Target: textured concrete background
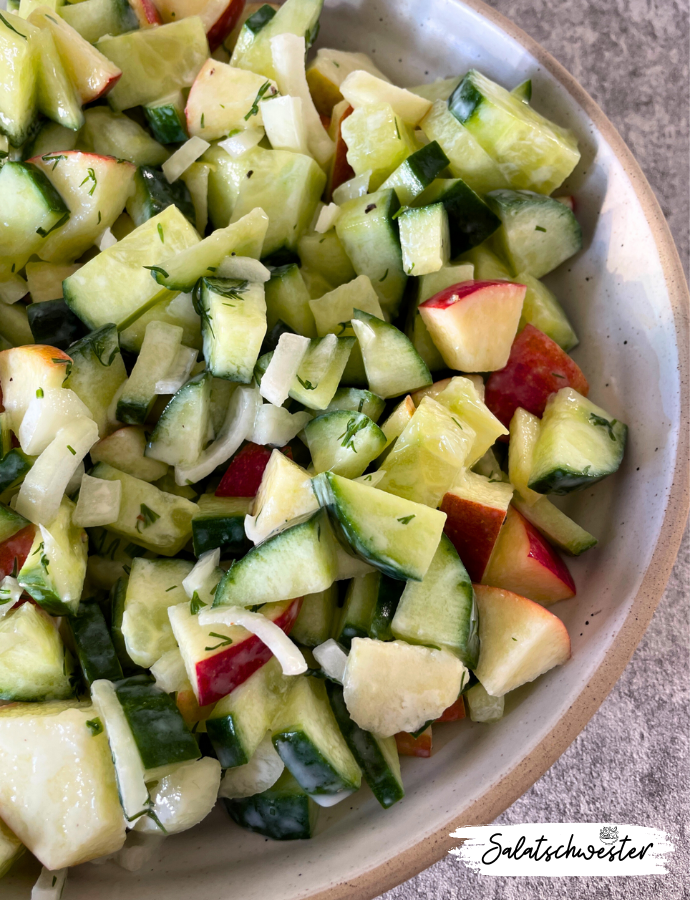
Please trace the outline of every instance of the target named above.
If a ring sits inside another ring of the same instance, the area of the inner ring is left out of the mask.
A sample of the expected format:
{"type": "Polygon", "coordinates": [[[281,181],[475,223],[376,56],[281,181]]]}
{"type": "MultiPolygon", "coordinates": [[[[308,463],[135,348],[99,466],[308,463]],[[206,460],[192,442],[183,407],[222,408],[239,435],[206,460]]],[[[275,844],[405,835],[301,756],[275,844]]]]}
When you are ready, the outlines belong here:
{"type": "MultiPolygon", "coordinates": [[[[477,876],[451,856],[385,895],[385,900],[469,900],[561,900],[565,898],[685,900],[690,897],[688,807],[690,788],[688,757],[689,714],[688,655],[689,640],[687,595],[690,591],[690,536],[688,532],[665,595],[642,642],[616,687],[578,739],[544,777],[497,821],[504,823],[615,821],[667,829],[676,847],[670,875],[640,878],[520,879],[477,876]]],[[[688,268],[689,186],[688,182],[689,36],[687,3],[676,0],[487,0],[550,51],[574,75],[602,107],[628,143],[655,190],[679,248],[687,274],[688,268]]]]}

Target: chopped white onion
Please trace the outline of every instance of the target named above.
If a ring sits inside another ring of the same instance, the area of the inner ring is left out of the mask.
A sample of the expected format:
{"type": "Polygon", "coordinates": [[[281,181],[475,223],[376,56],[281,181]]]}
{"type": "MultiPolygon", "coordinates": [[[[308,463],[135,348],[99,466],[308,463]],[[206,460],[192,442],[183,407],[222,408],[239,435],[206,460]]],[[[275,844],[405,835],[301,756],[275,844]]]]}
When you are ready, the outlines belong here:
{"type": "Polygon", "coordinates": [[[104,251],[115,245],[118,241],[108,226],[102,233],[96,241],[96,245],[100,251],[104,251]]]}
{"type": "Polygon", "coordinates": [[[270,270],[258,260],[251,257],[230,256],[222,260],[216,271],[216,276],[242,279],[254,283],[264,283],[270,280],[271,274],[270,270]]]}
{"type": "Polygon", "coordinates": [[[199,625],[203,627],[220,624],[228,626],[239,625],[257,636],[269,648],[280,664],[284,675],[298,675],[304,673],[309,668],[301,652],[279,626],[260,613],[255,613],[239,607],[227,607],[216,609],[202,609],[199,614],[199,625]]]}
{"type": "Polygon", "coordinates": [[[310,798],[319,806],[323,808],[329,808],[336,805],[350,796],[355,792],[343,790],[335,794],[328,795],[322,794],[310,794],[310,798]]]}
{"type": "MultiPolygon", "coordinates": [[[[221,766],[217,759],[205,757],[180,766],[162,778],[155,787],[151,787],[152,810],[158,820],[168,834],[179,833],[193,827],[204,819],[211,811],[216,804],[221,778],[221,766]]],[[[153,818],[145,816],[137,820],[135,831],[153,835],[161,833],[161,829],[153,818]]]]}
{"type": "Polygon", "coordinates": [[[220,549],[216,548],[205,552],[201,555],[191,571],[182,582],[182,586],[188,597],[192,599],[195,592],[199,594],[211,592],[217,584],[219,579],[216,571],[220,561],[220,549]]]}
{"type": "Polygon", "coordinates": [[[128,833],[125,844],[121,849],[112,856],[116,864],[127,871],[132,872],[138,871],[148,862],[166,837],[157,828],[157,833],[153,834],[143,833],[139,831],[132,831],[128,833]]]}
{"type": "Polygon", "coordinates": [[[168,182],[172,183],[178,179],[183,172],[202,155],[211,145],[198,136],[193,136],[174,152],[162,165],[162,170],[168,182]]]}
{"type": "Polygon", "coordinates": [[[305,66],[306,50],[305,37],[293,34],[285,33],[274,36],[270,40],[271,50],[276,79],[281,94],[300,98],[302,102],[302,113],[307,132],[308,149],[321,167],[325,166],[333,155],[335,147],[333,142],[324,127],[315,106],[307,83],[305,66]]]}
{"type": "Polygon", "coordinates": [[[20,644],[28,643],[28,637],[19,633],[16,631],[0,633],[0,655],[20,644]]]}
{"type": "Polygon", "coordinates": [[[232,158],[238,158],[257,145],[258,145],[265,135],[264,128],[258,126],[247,129],[218,142],[218,146],[227,152],[232,158]]]}
{"type": "Polygon", "coordinates": [[[310,342],[309,338],[291,333],[284,333],[280,337],[275,350],[261,381],[260,392],[263,397],[275,406],[280,407],[286,400],[293,381],[296,376],[303,358],[309,348],[310,342]]]}
{"type": "Polygon", "coordinates": [[[267,136],[274,150],[285,150],[305,155],[309,155],[306,127],[303,112],[303,106],[301,97],[287,96],[282,96],[271,100],[271,102],[262,105],[263,121],[267,136]]]}
{"type": "Polygon", "coordinates": [[[31,900],[60,900],[63,892],[68,872],[68,868],[64,868],[57,870],[49,870],[43,867],[39,877],[32,889],[31,900]]]}
{"type": "Polygon", "coordinates": [[[17,502],[17,511],[35,524],[52,522],[57,514],[63,496],[70,480],[85,456],[99,437],[97,424],[91,419],[79,415],[67,425],[60,429],[52,442],[41,454],[25,477],[19,492],[17,502]]]}
{"type": "Polygon", "coordinates": [[[0,301],[8,305],[14,304],[24,297],[28,292],[28,284],[20,275],[11,275],[6,281],[0,282],[0,301]]]}
{"type": "Polygon", "coordinates": [[[30,401],[18,432],[18,437],[22,450],[30,456],[39,456],[56,437],[58,431],[78,416],[92,418],[91,412],[75,392],[69,389],[60,387],[54,388],[39,389],[38,395],[30,401]]]}
{"type": "Polygon", "coordinates": [[[324,206],[321,211],[315,227],[315,231],[322,234],[327,232],[334,227],[342,212],[339,206],[331,202],[328,206],[324,206]]]}
{"type": "Polygon", "coordinates": [[[65,495],[70,496],[80,488],[81,481],[85,473],[85,466],[83,460],[76,468],[65,489],[65,495]]]}
{"type": "Polygon", "coordinates": [[[301,431],[311,419],[312,415],[306,411],[302,411],[292,414],[285,408],[268,403],[263,405],[258,409],[255,420],[254,427],[250,440],[256,444],[277,447],[283,447],[301,431]]]}
{"type": "Polygon", "coordinates": [[[268,732],[253,754],[248,763],[227,770],[221,782],[218,796],[222,798],[237,799],[248,797],[267,790],[274,785],[284,771],[284,763],[273,745],[270,732],[268,732]]]}
{"type": "Polygon", "coordinates": [[[348,658],[342,647],[333,639],[328,640],[314,648],[313,653],[314,657],[324,671],[326,675],[342,684],[346,664],[348,658]]]}
{"type": "Polygon", "coordinates": [[[166,652],[151,666],[150,670],[156,681],[157,686],[167,693],[176,692],[185,688],[189,682],[183,659],[178,646],[166,652]]]}
{"type": "Polygon", "coordinates": [[[74,524],[84,527],[93,527],[109,525],[116,521],[119,517],[122,489],[122,483],[116,480],[112,481],[84,474],[82,478],[78,500],[72,518],[74,524]]]}
{"type": "Polygon", "coordinates": [[[155,385],[155,395],[161,395],[174,394],[186,383],[189,378],[191,371],[197,360],[198,350],[182,345],[178,350],[169,369],[163,379],[157,381],[155,385]]]}
{"type": "Polygon", "coordinates": [[[258,408],[262,401],[257,387],[242,387],[236,389],[231,398],[223,425],[217,438],[209,447],[204,450],[197,461],[189,467],[176,466],[175,476],[177,485],[194,484],[212,473],[217,467],[229,459],[252,432],[258,408]]]}
{"type": "Polygon", "coordinates": [[[6,575],[0,584],[0,620],[18,603],[24,591],[13,576],[6,575]]]}
{"type": "Polygon", "coordinates": [[[344,183],[334,190],[332,196],[333,200],[336,204],[341,205],[350,200],[366,195],[369,190],[370,179],[373,173],[372,170],[368,170],[344,183]]]}

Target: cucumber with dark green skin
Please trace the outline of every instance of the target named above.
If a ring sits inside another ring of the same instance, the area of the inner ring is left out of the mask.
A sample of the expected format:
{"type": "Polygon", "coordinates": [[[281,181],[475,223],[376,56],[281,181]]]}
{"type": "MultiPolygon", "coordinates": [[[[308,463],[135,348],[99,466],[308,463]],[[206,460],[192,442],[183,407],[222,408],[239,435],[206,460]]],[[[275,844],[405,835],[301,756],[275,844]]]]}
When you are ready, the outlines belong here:
{"type": "Polygon", "coordinates": [[[27,308],[27,313],[29,324],[36,344],[48,344],[62,350],[66,350],[72,344],[86,335],[87,329],[80,319],[71,311],[63,299],[56,299],[37,303],[31,303],[27,308]]]}
{"type": "Polygon", "coordinates": [[[0,461],[0,494],[10,488],[15,487],[20,484],[26,474],[30,469],[32,465],[31,459],[18,448],[12,448],[0,461]]]}
{"type": "Polygon", "coordinates": [[[365,389],[349,387],[338,388],[333,398],[324,412],[330,412],[334,410],[351,410],[362,413],[375,422],[379,420],[385,408],[385,401],[377,395],[365,389]]]}
{"type": "Polygon", "coordinates": [[[131,730],[145,769],[154,770],[160,767],[197,759],[200,755],[198,744],[186,725],[172,697],[156,686],[152,676],[146,674],[132,676],[115,683],[115,691],[131,730]]]}
{"type": "Polygon", "coordinates": [[[369,629],[369,637],[384,641],[393,640],[393,635],[391,631],[391,623],[396,611],[406,583],[401,581],[392,579],[385,575],[379,573],[379,584],[369,629]]]}
{"type": "Polygon", "coordinates": [[[169,184],[162,172],[149,166],[140,166],[136,173],[134,181],[134,193],[127,201],[125,208],[137,227],[158,214],[171,205],[175,205],[192,224],[196,224],[194,207],[188,187],[181,179],[169,184]]]}
{"type": "MultiPolygon", "coordinates": [[[[154,138],[161,144],[166,144],[184,142],[188,139],[184,110],[184,106],[179,104],[175,97],[171,97],[168,102],[160,102],[156,105],[143,106],[143,110],[154,138]]],[[[183,99],[180,94],[179,100],[183,99]]]]}
{"type": "Polygon", "coordinates": [[[239,732],[235,719],[231,713],[230,715],[207,719],[206,732],[222,768],[227,769],[247,764],[249,760],[243,746],[242,736],[239,732]]]}
{"type": "Polygon", "coordinates": [[[210,512],[206,514],[202,512],[192,520],[192,535],[194,552],[197,557],[209,550],[220,548],[222,557],[243,555],[249,551],[253,545],[246,536],[244,525],[244,520],[248,510],[239,510],[235,513],[220,513],[216,516],[210,512]]]}
{"type": "Polygon", "coordinates": [[[376,576],[374,572],[351,580],[348,585],[343,606],[334,636],[337,641],[342,644],[345,649],[349,651],[353,639],[357,637],[362,638],[369,637],[372,617],[376,601],[376,576]]]}
{"type": "Polygon", "coordinates": [[[69,617],[69,623],[71,628],[79,663],[87,686],[99,679],[115,681],[123,679],[123,672],[118,658],[102,611],[95,601],[81,602],[77,612],[69,617]]]}
{"type": "Polygon", "coordinates": [[[480,244],[500,227],[501,220],[478,195],[461,178],[437,179],[415,200],[414,207],[441,202],[446,210],[448,217],[451,242],[451,254],[452,258],[480,244]]]}
{"type": "Polygon", "coordinates": [[[237,824],[246,829],[276,840],[286,840],[307,839],[313,836],[319,808],[300,787],[292,775],[286,770],[274,785],[266,791],[243,799],[223,800],[229,815],[237,824]]]}
{"type": "Polygon", "coordinates": [[[432,141],[409,156],[392,174],[381,186],[381,190],[393,188],[402,204],[409,205],[446,169],[450,161],[436,141],[432,141]]]}
{"type": "Polygon", "coordinates": [[[112,643],[124,674],[126,675],[143,672],[141,668],[132,661],[127,651],[124,636],[122,632],[122,622],[125,606],[125,602],[129,577],[122,577],[115,582],[110,592],[110,631],[112,643]]]}
{"type": "Polygon", "coordinates": [[[249,17],[245,23],[245,26],[256,35],[276,14],[276,10],[268,4],[265,4],[249,17]]]}
{"type": "MultiPolygon", "coordinates": [[[[399,764],[397,774],[382,750],[380,740],[370,733],[363,730],[351,719],[344,700],[342,686],[331,682],[326,685],[331,706],[343,736],[361,769],[364,777],[372,792],[383,808],[388,808],[403,798],[405,793],[400,777],[399,764]]],[[[397,753],[394,742],[390,749],[397,753]]]]}
{"type": "Polygon", "coordinates": [[[6,541],[23,529],[30,525],[29,521],[9,507],[0,504],[0,544],[6,541]]]}

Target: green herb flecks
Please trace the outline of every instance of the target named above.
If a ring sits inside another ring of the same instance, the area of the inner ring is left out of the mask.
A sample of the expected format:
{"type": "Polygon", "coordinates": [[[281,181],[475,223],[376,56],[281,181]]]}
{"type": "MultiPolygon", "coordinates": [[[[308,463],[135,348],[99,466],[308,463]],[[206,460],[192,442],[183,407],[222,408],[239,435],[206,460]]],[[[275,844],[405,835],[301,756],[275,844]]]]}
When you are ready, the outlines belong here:
{"type": "Polygon", "coordinates": [[[81,183],[80,187],[90,181],[92,182],[91,188],[89,189],[88,193],[91,197],[93,195],[97,185],[97,178],[94,169],[89,167],[87,170],[87,175],[81,183]]]}
{"type": "Polygon", "coordinates": [[[388,270],[387,268],[383,276],[379,279],[379,283],[381,283],[385,281],[388,276],[389,272],[389,268],[388,270]]]}
{"type": "Polygon", "coordinates": [[[216,650],[222,647],[228,646],[232,644],[233,642],[232,638],[230,638],[221,634],[213,632],[209,632],[209,636],[214,637],[220,639],[220,642],[212,647],[208,646],[204,648],[207,652],[216,650]]]}
{"type": "Polygon", "coordinates": [[[71,445],[67,445],[67,449],[71,452],[71,454],[76,456],[76,452],[72,446],[71,445]]]}
{"type": "Polygon", "coordinates": [[[101,719],[99,717],[89,720],[85,724],[90,730],[93,736],[96,736],[102,733],[104,729],[101,719]]]}
{"type": "Polygon", "coordinates": [[[416,517],[415,513],[410,515],[398,518],[397,521],[404,525],[408,525],[410,521],[416,517]]]}
{"type": "Polygon", "coordinates": [[[161,223],[157,223],[157,229],[158,233],[161,243],[164,243],[164,231],[163,227],[161,223]]]}
{"type": "Polygon", "coordinates": [[[40,158],[44,161],[48,163],[53,163],[52,170],[54,171],[58,164],[60,160],[68,159],[65,155],[58,154],[58,155],[48,153],[40,158]]]}
{"type": "Polygon", "coordinates": [[[617,419],[610,420],[592,413],[589,416],[589,420],[593,425],[604,428],[608,431],[608,435],[611,441],[617,442],[617,438],[615,433],[614,428],[618,421],[617,419]]]}
{"type": "Polygon", "coordinates": [[[455,417],[451,416],[451,417],[453,421],[458,427],[461,431],[464,430],[459,422],[455,417]]]}
{"type": "Polygon", "coordinates": [[[270,81],[266,81],[259,89],[252,105],[247,113],[244,117],[244,121],[248,121],[253,116],[258,115],[259,110],[258,105],[272,86],[270,81]]]}
{"type": "Polygon", "coordinates": [[[36,391],[36,397],[40,399],[44,397],[44,393],[43,389],[39,387],[36,391]]]}
{"type": "Polygon", "coordinates": [[[315,390],[318,386],[318,384],[313,384],[308,380],[304,380],[297,374],[297,379],[304,389],[310,391],[315,390]]]}
{"type": "Polygon", "coordinates": [[[537,225],[536,227],[535,225],[535,231],[546,233],[547,229],[541,226],[537,225]]]}
{"type": "Polygon", "coordinates": [[[347,423],[346,431],[337,438],[337,440],[342,440],[341,447],[357,452],[354,442],[354,437],[358,432],[367,427],[368,423],[366,417],[359,420],[353,417],[347,423]]]}
{"type": "Polygon", "coordinates": [[[140,509],[140,513],[137,517],[137,522],[136,529],[140,534],[143,528],[144,529],[155,523],[160,518],[159,514],[152,510],[145,504],[141,504],[140,509]]]}
{"type": "Polygon", "coordinates": [[[164,278],[168,278],[169,276],[168,272],[161,267],[156,265],[152,266],[144,266],[142,267],[151,271],[154,278],[156,274],[157,274],[164,278]]]}
{"type": "Polygon", "coordinates": [[[208,605],[208,604],[201,600],[197,591],[193,591],[193,596],[190,602],[190,613],[194,615],[198,614],[200,610],[208,605]]]}
{"type": "Polygon", "coordinates": [[[6,27],[16,34],[21,37],[25,40],[28,40],[26,35],[23,34],[15,28],[0,14],[0,19],[6,27]]]}
{"type": "Polygon", "coordinates": [[[51,228],[46,231],[40,226],[36,229],[36,233],[45,238],[46,237],[55,230],[65,224],[70,217],[70,213],[66,212],[51,228]]]}

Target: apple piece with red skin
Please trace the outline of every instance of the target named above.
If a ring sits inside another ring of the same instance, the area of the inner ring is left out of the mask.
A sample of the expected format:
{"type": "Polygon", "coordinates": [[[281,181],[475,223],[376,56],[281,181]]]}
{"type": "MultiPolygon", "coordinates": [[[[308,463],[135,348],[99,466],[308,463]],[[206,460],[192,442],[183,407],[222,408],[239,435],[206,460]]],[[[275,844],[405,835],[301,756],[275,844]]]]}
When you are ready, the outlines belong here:
{"type": "Polygon", "coordinates": [[[455,547],[472,581],[481,581],[486,570],[503,525],[513,493],[512,485],[501,482],[491,482],[488,478],[470,471],[464,471],[459,477],[451,490],[444,495],[439,509],[447,515],[444,531],[455,547]]]}
{"type": "Polygon", "coordinates": [[[49,345],[30,344],[8,349],[0,352],[0,387],[3,397],[4,408],[8,415],[10,427],[14,434],[18,433],[22,421],[29,404],[37,395],[37,391],[61,387],[68,375],[72,360],[65,352],[49,345]]]}
{"type": "Polygon", "coordinates": [[[564,561],[536,529],[514,508],[510,506],[481,583],[508,590],[513,590],[544,607],[576,595],[576,586],[564,561]]]}
{"type": "MultiPolygon", "coordinates": [[[[236,497],[243,498],[256,496],[272,452],[270,448],[250,442],[242,447],[231,461],[216,490],[215,495],[219,497],[236,497]]],[[[288,446],[281,450],[288,458],[292,460],[292,449],[288,446]]]]}
{"type": "Polygon", "coordinates": [[[195,724],[208,719],[215,705],[213,703],[206,706],[199,706],[194,691],[190,688],[186,688],[178,691],[175,698],[178,709],[188,727],[192,728],[195,724]]]}
{"type": "Polygon", "coordinates": [[[347,161],[347,155],[348,147],[342,135],[342,124],[346,118],[354,112],[353,106],[348,106],[339,118],[337,126],[337,132],[334,137],[335,143],[335,149],[330,170],[326,196],[330,203],[330,201],[334,190],[344,183],[352,179],[355,175],[354,171],[347,161]]]}
{"type": "Polygon", "coordinates": [[[432,749],[432,728],[430,724],[418,737],[414,737],[412,734],[404,732],[396,733],[395,738],[399,756],[410,756],[422,758],[430,758],[432,749]]]}
{"type": "Polygon", "coordinates": [[[211,52],[219,47],[236,26],[243,14],[246,0],[159,0],[157,5],[164,23],[176,22],[188,17],[196,15],[202,20],[211,52]]]}
{"type": "Polygon", "coordinates": [[[485,399],[486,404],[491,411],[507,428],[516,410],[520,407],[541,418],[549,396],[564,387],[571,387],[586,398],[590,387],[580,368],[556,342],[529,323],[515,338],[508,361],[504,368],[493,372],[487,381],[485,399]]]}
{"type": "Polygon", "coordinates": [[[561,620],[541,605],[510,591],[486,585],[474,585],[479,614],[480,655],[475,674],[489,695],[499,697],[540,676],[555,666],[564,664],[571,656],[570,639],[566,628],[561,620]]]}
{"type": "Polygon", "coordinates": [[[452,705],[447,708],[439,718],[435,720],[437,723],[458,721],[466,718],[464,699],[461,695],[452,705]]]}
{"type": "Polygon", "coordinates": [[[448,367],[464,372],[486,372],[501,369],[506,365],[519,323],[526,290],[524,285],[501,281],[466,281],[443,290],[419,305],[419,311],[433,341],[448,367]]]}
{"type": "MultiPolygon", "coordinates": [[[[227,626],[219,625],[204,627],[199,625],[198,616],[192,614],[188,602],[168,609],[169,618],[185,664],[186,671],[199,706],[203,707],[216,702],[240,685],[272,657],[270,649],[255,635],[240,626],[227,626]]],[[[302,597],[268,605],[262,609],[263,614],[287,633],[291,630],[301,609],[302,597]]]]}
{"type": "Polygon", "coordinates": [[[0,581],[7,575],[16,577],[16,573],[21,569],[32,547],[36,530],[36,525],[29,524],[0,544],[0,581]]]}
{"type": "Polygon", "coordinates": [[[135,14],[140,29],[160,25],[162,21],[158,10],[151,0],[128,0],[129,5],[135,14]]]}

